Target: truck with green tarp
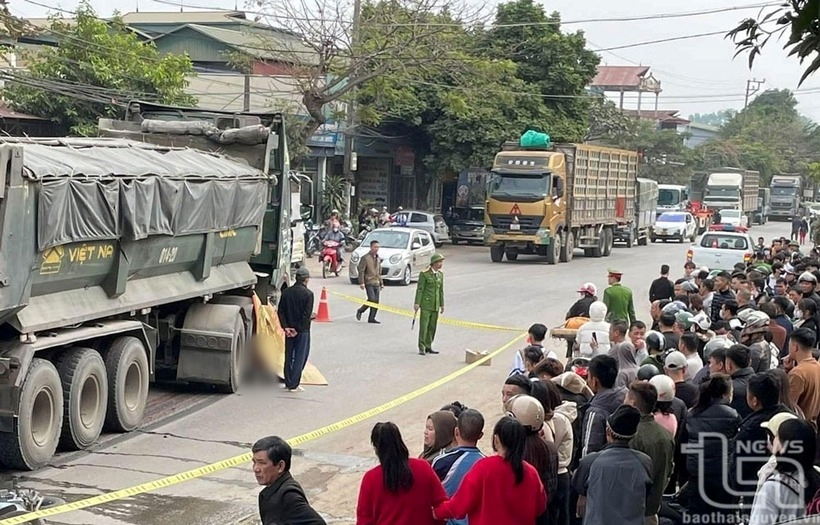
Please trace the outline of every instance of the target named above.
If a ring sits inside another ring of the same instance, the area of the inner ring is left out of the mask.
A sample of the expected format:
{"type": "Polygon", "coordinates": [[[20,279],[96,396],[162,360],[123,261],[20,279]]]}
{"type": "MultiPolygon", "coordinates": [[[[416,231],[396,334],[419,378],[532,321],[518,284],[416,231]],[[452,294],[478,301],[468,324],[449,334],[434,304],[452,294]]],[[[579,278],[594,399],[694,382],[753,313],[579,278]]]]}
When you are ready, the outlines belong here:
{"type": "Polygon", "coordinates": [[[59,446],[63,450],[86,449],[94,444],[103,429],[122,433],[138,427],[146,407],[149,382],[164,379],[211,385],[219,391],[235,392],[240,386],[246,361],[245,347],[254,330],[254,290],[261,284],[260,295],[264,300],[271,275],[288,270],[287,249],[278,240],[287,239],[290,225],[289,200],[281,200],[287,184],[287,148],[282,114],[272,114],[266,124],[224,126],[214,139],[248,142],[249,137],[264,137],[263,143],[245,144],[246,151],[264,159],[263,170],[244,160],[185,146],[185,140],[164,145],[118,138],[0,139],[0,407],[0,466],[16,469],[35,469],[48,463],[59,446]]]}

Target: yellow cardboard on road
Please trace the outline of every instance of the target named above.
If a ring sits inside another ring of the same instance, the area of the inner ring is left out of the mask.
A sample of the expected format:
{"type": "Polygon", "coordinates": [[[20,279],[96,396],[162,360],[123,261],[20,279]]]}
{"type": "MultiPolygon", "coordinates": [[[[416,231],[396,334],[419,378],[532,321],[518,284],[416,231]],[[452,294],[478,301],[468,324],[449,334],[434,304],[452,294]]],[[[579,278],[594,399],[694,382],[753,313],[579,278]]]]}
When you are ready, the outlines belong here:
{"type": "MultiPolygon", "coordinates": [[[[285,337],[278,318],[275,308],[269,304],[263,305],[255,294],[253,298],[256,317],[255,355],[268,371],[275,374],[280,378],[284,380],[285,342],[285,337]]],[[[320,386],[327,386],[328,382],[321,372],[313,365],[309,361],[303,370],[301,383],[305,385],[320,386]]]]}

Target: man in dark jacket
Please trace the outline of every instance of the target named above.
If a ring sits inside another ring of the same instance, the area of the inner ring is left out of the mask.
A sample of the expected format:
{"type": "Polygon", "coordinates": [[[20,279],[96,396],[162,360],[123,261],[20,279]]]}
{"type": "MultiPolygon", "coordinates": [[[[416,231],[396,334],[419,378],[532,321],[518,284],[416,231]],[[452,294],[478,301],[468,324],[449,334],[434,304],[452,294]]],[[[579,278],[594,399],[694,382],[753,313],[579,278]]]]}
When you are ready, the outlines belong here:
{"type": "Polygon", "coordinates": [[[724,271],[718,274],[715,278],[715,289],[711,304],[711,311],[709,317],[713,326],[715,322],[721,319],[721,311],[724,303],[729,300],[734,300],[734,294],[730,289],[731,276],[728,272],[724,271]]]}
{"type": "Polygon", "coordinates": [[[670,269],[667,264],[662,264],[660,271],[661,275],[650,284],[649,297],[650,302],[665,299],[672,300],[674,297],[674,285],[668,277],[670,269]]]}
{"type": "Polygon", "coordinates": [[[726,350],[725,368],[726,372],[731,377],[733,390],[733,395],[730,406],[735,409],[743,419],[753,412],[748,404],[746,395],[748,382],[754,372],[750,365],[750,349],[744,345],[737,344],[732,346],[726,350]]]}
{"type": "Polygon", "coordinates": [[[590,314],[589,313],[590,305],[597,300],[597,288],[592,282],[586,282],[578,289],[578,293],[582,296],[572,306],[566,315],[565,319],[569,319],[575,317],[584,317],[589,318],[590,314]]]}
{"type": "Polygon", "coordinates": [[[767,371],[754,374],[749,378],[747,387],[749,406],[753,412],[744,419],[731,449],[732,459],[730,474],[733,488],[741,494],[747,504],[743,506],[748,510],[751,506],[757,486],[759,469],[766,463],[770,456],[770,452],[767,448],[767,430],[760,425],[768,421],[773,415],[789,410],[783,405],[779,404],[779,379],[771,372],[767,371]]]}
{"type": "Polygon", "coordinates": [[[296,284],[285,289],[280,298],[278,313],[280,323],[285,333],[285,354],[284,373],[285,387],[291,392],[302,391],[300,383],[303,370],[307,362],[310,350],[310,330],[313,313],[314,296],[312,291],[307,288],[310,275],[308,269],[303,266],[296,271],[296,284]]]}
{"type": "Polygon", "coordinates": [[[649,496],[646,501],[645,515],[648,523],[657,523],[657,515],[660,508],[663,493],[672,472],[675,443],[673,438],[668,431],[655,421],[654,414],[658,396],[655,386],[648,382],[632,382],[626,397],[625,404],[637,408],[641,414],[641,419],[636,434],[629,442],[630,448],[644,453],[653,460],[651,472],[652,484],[649,496]]]}
{"type": "Polygon", "coordinates": [[[292,453],[290,445],[278,436],[269,436],[259,440],[252,446],[253,460],[253,470],[258,484],[266,486],[259,494],[259,507],[262,525],[326,525],[325,521],[310,505],[301,486],[292,476],[290,472],[292,453]]]}
{"type": "Polygon", "coordinates": [[[624,400],[627,391],[623,388],[615,388],[616,381],[618,376],[618,364],[615,358],[607,355],[597,355],[589,362],[587,382],[594,395],[584,414],[582,425],[582,457],[599,450],[606,444],[606,420],[624,400]]]}
{"type": "Polygon", "coordinates": [[[577,515],[584,518],[584,525],[644,525],[647,501],[652,483],[652,460],[645,453],[630,449],[629,442],[636,434],[641,418],[640,412],[634,407],[623,405],[617,408],[607,419],[605,426],[606,444],[599,452],[593,453],[583,458],[572,479],[572,489],[580,495],[576,511],[577,515]]]}

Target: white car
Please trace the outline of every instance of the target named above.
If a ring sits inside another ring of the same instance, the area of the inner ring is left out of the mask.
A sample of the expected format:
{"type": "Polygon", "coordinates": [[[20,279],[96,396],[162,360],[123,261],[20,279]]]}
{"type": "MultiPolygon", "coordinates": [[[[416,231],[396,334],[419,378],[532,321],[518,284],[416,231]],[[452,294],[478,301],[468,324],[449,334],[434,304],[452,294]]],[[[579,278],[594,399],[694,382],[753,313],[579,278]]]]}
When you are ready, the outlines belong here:
{"type": "Polygon", "coordinates": [[[755,245],[752,236],[747,233],[744,228],[736,228],[728,225],[724,225],[720,227],[714,226],[700,237],[690,248],[687,253],[687,261],[692,261],[698,267],[707,267],[711,270],[723,270],[732,271],[737,263],[747,264],[753,255],[755,245]]]}
{"type": "Polygon", "coordinates": [[[419,274],[430,266],[430,260],[435,251],[433,238],[428,232],[411,228],[397,227],[379,228],[370,232],[363,240],[361,244],[350,256],[349,275],[351,283],[359,284],[358,265],[361,259],[370,249],[370,241],[378,241],[380,246],[379,255],[381,262],[381,273],[384,281],[398,282],[403,285],[409,285],[419,274]]]}
{"type": "Polygon", "coordinates": [[[697,224],[692,215],[687,212],[664,212],[657,218],[652,230],[651,238],[654,243],[659,239],[665,241],[669,239],[674,239],[683,243],[685,240],[694,241],[697,233],[697,224]]]}
{"type": "Polygon", "coordinates": [[[736,209],[724,209],[719,212],[720,216],[720,224],[725,224],[737,227],[748,228],[748,220],[747,216],[736,209]]]}

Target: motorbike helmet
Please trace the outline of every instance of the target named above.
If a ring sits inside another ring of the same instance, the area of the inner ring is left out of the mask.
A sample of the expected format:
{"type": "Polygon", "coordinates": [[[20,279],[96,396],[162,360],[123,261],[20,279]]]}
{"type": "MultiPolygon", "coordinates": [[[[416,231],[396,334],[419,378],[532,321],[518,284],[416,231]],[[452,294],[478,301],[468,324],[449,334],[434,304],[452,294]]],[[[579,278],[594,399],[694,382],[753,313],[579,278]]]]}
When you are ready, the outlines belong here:
{"type": "Polygon", "coordinates": [[[643,381],[647,381],[656,376],[660,374],[659,370],[655,365],[651,364],[647,364],[641,366],[638,370],[637,375],[637,379],[643,381]]]}
{"type": "Polygon", "coordinates": [[[334,208],[334,210],[333,208],[331,212],[332,216],[334,214],[338,215],[340,213],[339,210],[334,208]]]}
{"type": "Polygon", "coordinates": [[[665,347],[665,338],[660,332],[654,331],[650,331],[646,334],[645,339],[647,351],[651,353],[654,352],[656,353],[662,351],[665,347]]]}
{"type": "Polygon", "coordinates": [[[656,387],[657,395],[657,402],[672,402],[675,397],[675,384],[672,378],[664,374],[658,374],[649,379],[649,383],[656,387]]]}

